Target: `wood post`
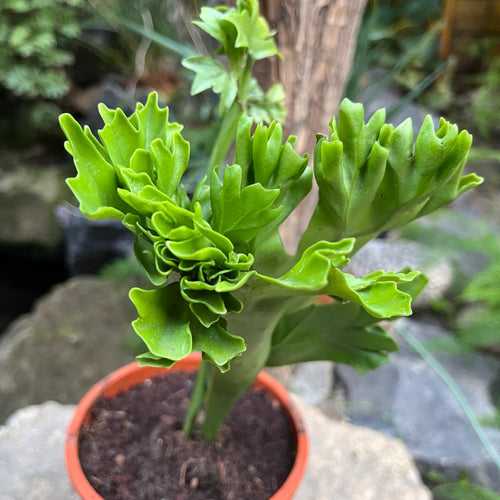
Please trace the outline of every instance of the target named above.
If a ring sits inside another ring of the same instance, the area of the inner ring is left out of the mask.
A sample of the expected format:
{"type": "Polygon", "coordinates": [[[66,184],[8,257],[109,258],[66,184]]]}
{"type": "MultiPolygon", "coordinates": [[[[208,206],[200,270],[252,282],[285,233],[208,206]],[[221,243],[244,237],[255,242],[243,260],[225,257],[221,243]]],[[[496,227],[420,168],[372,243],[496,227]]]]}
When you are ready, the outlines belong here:
{"type": "MultiPolygon", "coordinates": [[[[285,88],[288,113],[286,128],[298,136],[298,149],[302,151],[312,151],[315,141],[314,133],[326,131],[330,120],[343,96],[345,86],[348,79],[355,50],[358,32],[367,0],[263,0],[263,11],[272,27],[277,31],[277,39],[282,58],[274,58],[265,72],[268,81],[281,81],[285,88]]],[[[282,236],[289,251],[294,251],[299,238],[307,225],[317,198],[316,188],[302,203],[282,228],[282,236]]]]}

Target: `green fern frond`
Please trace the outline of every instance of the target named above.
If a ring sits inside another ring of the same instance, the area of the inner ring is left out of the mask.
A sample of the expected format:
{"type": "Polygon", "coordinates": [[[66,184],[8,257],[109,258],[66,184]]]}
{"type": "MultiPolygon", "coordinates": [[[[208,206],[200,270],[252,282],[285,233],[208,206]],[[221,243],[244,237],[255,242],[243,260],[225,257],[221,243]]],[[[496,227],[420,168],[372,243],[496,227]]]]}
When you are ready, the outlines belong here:
{"type": "Polygon", "coordinates": [[[57,99],[65,95],[69,88],[69,82],[63,68],[73,62],[72,54],[64,48],[64,41],[77,37],[80,33],[77,8],[83,4],[83,0],[3,0],[0,5],[0,84],[15,95],[30,98],[40,97],[48,99],[57,99]]]}

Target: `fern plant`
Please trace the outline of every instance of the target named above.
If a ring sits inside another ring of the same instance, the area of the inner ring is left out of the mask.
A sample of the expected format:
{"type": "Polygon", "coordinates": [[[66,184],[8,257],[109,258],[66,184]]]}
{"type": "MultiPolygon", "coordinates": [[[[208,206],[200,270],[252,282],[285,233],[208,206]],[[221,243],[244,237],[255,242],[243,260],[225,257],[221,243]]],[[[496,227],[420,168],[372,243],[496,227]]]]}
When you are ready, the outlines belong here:
{"type": "Polygon", "coordinates": [[[77,8],[84,0],[3,0],[0,4],[0,83],[14,95],[32,98],[39,97],[50,99],[61,98],[69,90],[69,83],[64,68],[74,60],[72,54],[64,48],[64,41],[79,36],[80,28],[78,21],[77,8]]]}
{"type": "Polygon", "coordinates": [[[258,2],[254,0],[239,0],[235,9],[225,6],[213,7],[202,7],[199,20],[193,23],[213,38],[216,44],[216,49],[212,55],[194,55],[183,60],[183,65],[195,73],[191,94],[195,95],[209,89],[220,96],[219,111],[223,118],[218,139],[213,148],[209,164],[211,168],[223,162],[232,143],[233,133],[241,116],[245,114],[256,121],[269,122],[273,120],[283,121],[286,115],[284,102],[285,94],[281,84],[275,84],[265,91],[253,75],[253,69],[256,62],[278,55],[278,50],[269,27],[264,17],[260,15],[258,2]]]}
{"type": "Polygon", "coordinates": [[[498,132],[498,127],[495,118],[495,111],[500,105],[500,58],[496,57],[491,63],[488,69],[481,75],[479,88],[474,92],[472,97],[471,108],[472,119],[479,132],[484,139],[490,139],[494,133],[498,132]]]}
{"type": "Polygon", "coordinates": [[[185,63],[200,74],[194,91],[212,87],[221,94],[221,106],[234,121],[233,111],[238,117],[234,128],[222,128],[224,147],[216,140],[216,160],[190,196],[181,182],[189,165],[190,145],[183,137],[181,124],[169,121],[168,109],[160,107],[155,92],[128,117],[121,109],[98,108],[105,124],[97,137],[66,113],[59,120],[67,138],[66,149],[73,156],[78,173],[67,182],[80,204],[80,210],[90,218],[118,218],[135,236],[135,251],[151,282],[150,289],[133,288],[129,294],[139,316],[132,325],[149,350],[137,358],[143,364],[167,367],[196,350],[203,356],[184,430],[189,434],[198,411],[204,407],[203,435],[212,440],[236,400],[249,388],[262,367],[325,359],[350,364],[363,371],[379,366],[398,347],[379,321],[411,314],[411,302],[426,282],[418,271],[403,270],[397,273],[377,271],[358,278],[342,270],[353,253],[363,244],[387,228],[395,228],[436,209],[482,182],[475,174],[462,175],[472,137],[443,119],[437,131],[428,117],[415,139],[410,120],[396,127],[385,122],[383,109],[366,121],[362,105],[344,100],[327,136],[319,135],[314,154],[314,171],[308,157],[296,151],[294,136],[286,137],[280,122],[256,123],[248,113],[248,90],[252,77],[249,69],[256,59],[277,52],[266,23],[259,13],[257,0],[240,0],[234,8],[203,9],[200,26],[220,41],[228,66],[219,66],[219,60],[191,59],[185,63]],[[313,174],[319,186],[319,202],[296,256],[287,255],[277,230],[311,189],[313,174]],[[334,299],[330,304],[317,304],[315,298],[322,293],[334,299]],[[234,159],[223,163],[230,146],[234,146],[234,159]]]}
{"type": "Polygon", "coordinates": [[[459,273],[463,267],[464,255],[474,255],[485,263],[483,268],[467,279],[467,284],[458,279],[452,295],[444,306],[451,321],[451,326],[457,333],[458,346],[454,339],[449,342],[442,338],[434,347],[454,351],[457,347],[461,350],[473,350],[479,348],[500,347],[500,240],[496,229],[474,217],[461,214],[457,217],[449,213],[444,215],[449,222],[445,225],[438,220],[430,224],[414,223],[402,230],[402,237],[420,242],[428,247],[437,255],[446,257],[456,264],[459,273]],[[447,230],[447,226],[473,228],[472,232],[457,233],[453,231],[447,230]],[[465,314],[457,313],[465,307],[465,314]]]}
{"type": "Polygon", "coordinates": [[[490,256],[489,264],[473,278],[462,293],[462,299],[468,304],[473,306],[465,315],[461,316],[458,322],[458,331],[459,337],[466,345],[474,347],[500,347],[500,240],[497,240],[497,253],[490,256]]]}

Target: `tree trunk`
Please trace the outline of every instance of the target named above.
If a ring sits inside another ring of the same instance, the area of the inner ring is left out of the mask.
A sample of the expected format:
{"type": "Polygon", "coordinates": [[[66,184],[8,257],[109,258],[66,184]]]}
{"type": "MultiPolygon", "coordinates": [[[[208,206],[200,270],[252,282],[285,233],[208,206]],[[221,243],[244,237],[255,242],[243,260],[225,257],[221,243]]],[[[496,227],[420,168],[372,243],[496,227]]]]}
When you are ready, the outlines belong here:
{"type": "MultiPolygon", "coordinates": [[[[281,81],[286,91],[286,102],[288,110],[287,129],[298,137],[298,150],[311,152],[315,141],[314,133],[324,132],[342,97],[349,74],[356,45],[358,30],[367,0],[263,0],[263,10],[272,27],[277,31],[278,46],[284,57],[272,59],[270,70],[266,71],[270,81],[281,81]]],[[[307,225],[317,198],[316,188],[284,224],[282,235],[286,246],[291,252],[295,249],[299,238],[307,225]]]]}

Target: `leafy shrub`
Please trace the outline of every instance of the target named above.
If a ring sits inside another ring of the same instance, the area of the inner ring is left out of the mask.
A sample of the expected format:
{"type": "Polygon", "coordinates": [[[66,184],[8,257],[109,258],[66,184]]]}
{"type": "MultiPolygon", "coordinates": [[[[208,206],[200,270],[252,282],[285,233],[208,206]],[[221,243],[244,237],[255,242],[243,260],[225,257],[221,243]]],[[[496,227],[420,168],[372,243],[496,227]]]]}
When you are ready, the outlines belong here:
{"type": "Polygon", "coordinates": [[[32,98],[37,97],[56,99],[61,97],[69,90],[69,82],[63,68],[73,62],[73,56],[69,51],[64,49],[65,41],[76,37],[81,33],[76,9],[84,0],[3,0],[0,4],[0,83],[14,95],[32,98]]]}
{"type": "MultiPolygon", "coordinates": [[[[442,0],[373,0],[368,2],[358,36],[358,42],[349,81],[346,90],[346,96],[350,98],[359,98],[362,91],[364,102],[374,100],[382,94],[386,88],[396,86],[407,92],[398,107],[422,96],[444,71],[445,67],[437,56],[438,42],[440,28],[439,24],[442,8],[442,0]],[[381,74],[377,73],[375,78],[370,74],[374,68],[386,70],[381,74]],[[368,86],[364,89],[367,82],[368,86]]],[[[439,81],[433,88],[432,94],[441,93],[439,81]]],[[[388,115],[397,110],[388,110],[388,115]]]]}
{"type": "MultiPolygon", "coordinates": [[[[466,284],[457,283],[459,289],[455,291],[452,301],[446,307],[452,311],[450,315],[453,319],[452,327],[456,330],[461,349],[471,349],[500,346],[500,237],[496,235],[495,229],[475,218],[462,215],[454,218],[451,213],[446,216],[456,227],[474,227],[474,232],[454,233],[439,225],[439,220],[434,224],[413,224],[404,229],[402,233],[404,237],[421,242],[439,254],[446,256],[456,263],[463,261],[466,254],[474,254],[485,262],[484,267],[467,280],[466,284]],[[456,308],[468,306],[464,314],[457,315],[456,308]]],[[[445,348],[447,343],[443,342],[441,347],[445,348]]],[[[453,349],[453,342],[448,346],[453,349]]]]}
{"type": "Polygon", "coordinates": [[[285,94],[281,84],[275,84],[265,92],[251,73],[255,62],[277,55],[278,51],[267,22],[259,13],[258,8],[253,6],[255,2],[239,2],[247,7],[240,9],[214,8],[202,7],[199,21],[193,23],[215,39],[218,45],[215,53],[222,55],[222,59],[213,55],[187,57],[182,65],[196,73],[192,88],[192,95],[211,89],[220,96],[219,109],[222,113],[229,110],[237,100],[242,102],[247,114],[256,120],[268,122],[274,120],[283,121],[285,117],[284,100],[285,94]]]}
{"type": "Polygon", "coordinates": [[[436,500],[500,500],[500,495],[494,491],[472,484],[467,481],[460,481],[455,483],[449,483],[441,485],[433,489],[433,498],[436,500]]]}
{"type": "Polygon", "coordinates": [[[480,85],[473,95],[472,102],[472,116],[474,123],[482,137],[486,139],[490,139],[492,135],[500,129],[497,123],[497,118],[496,113],[500,106],[500,59],[496,58],[491,64],[485,73],[481,74],[480,85]]]}
{"type": "Polygon", "coordinates": [[[500,347],[500,241],[499,244],[499,253],[490,262],[488,266],[474,277],[465,289],[462,295],[463,300],[476,306],[458,320],[458,332],[461,340],[468,345],[479,347],[500,347]]]}

